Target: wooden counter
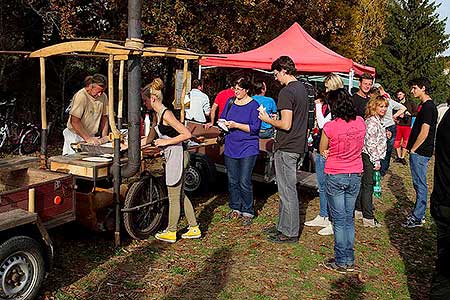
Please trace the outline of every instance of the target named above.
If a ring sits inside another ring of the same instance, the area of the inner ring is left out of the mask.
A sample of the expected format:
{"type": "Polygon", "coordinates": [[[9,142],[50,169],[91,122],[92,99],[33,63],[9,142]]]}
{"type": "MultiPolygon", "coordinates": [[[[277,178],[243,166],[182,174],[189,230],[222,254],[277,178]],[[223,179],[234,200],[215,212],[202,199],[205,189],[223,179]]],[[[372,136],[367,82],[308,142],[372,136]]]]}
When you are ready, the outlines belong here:
{"type": "Polygon", "coordinates": [[[75,154],[63,156],[55,156],[49,158],[50,170],[53,171],[72,174],[76,176],[81,177],[88,179],[96,180],[105,178],[109,177],[109,169],[112,164],[112,158],[107,162],[98,162],[86,161],[82,158],[93,157],[87,153],[80,152],[75,154]]]}

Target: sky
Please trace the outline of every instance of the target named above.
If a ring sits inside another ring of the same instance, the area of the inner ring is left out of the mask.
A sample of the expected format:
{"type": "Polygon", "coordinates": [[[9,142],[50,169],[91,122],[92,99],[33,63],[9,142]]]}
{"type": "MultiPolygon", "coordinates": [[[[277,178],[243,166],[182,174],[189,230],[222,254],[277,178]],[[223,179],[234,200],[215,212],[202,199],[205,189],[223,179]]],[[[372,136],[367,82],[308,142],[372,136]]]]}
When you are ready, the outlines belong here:
{"type": "MultiPolygon", "coordinates": [[[[440,19],[445,19],[443,18],[447,17],[446,26],[446,33],[449,34],[450,34],[450,0],[438,0],[434,1],[437,3],[441,3],[441,5],[438,10],[439,16],[440,14],[440,19]]],[[[446,52],[443,54],[446,56],[450,56],[450,48],[448,48],[446,52]]]]}

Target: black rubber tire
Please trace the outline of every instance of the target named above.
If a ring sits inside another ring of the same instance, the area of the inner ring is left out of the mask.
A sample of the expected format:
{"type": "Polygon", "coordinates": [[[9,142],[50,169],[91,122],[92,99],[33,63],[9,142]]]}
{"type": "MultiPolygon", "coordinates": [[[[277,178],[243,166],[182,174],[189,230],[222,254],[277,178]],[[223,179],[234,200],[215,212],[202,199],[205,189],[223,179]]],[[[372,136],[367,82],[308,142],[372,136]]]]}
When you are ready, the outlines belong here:
{"type": "Polygon", "coordinates": [[[189,165],[186,171],[185,175],[184,190],[188,196],[191,195],[199,195],[206,192],[207,186],[206,181],[208,180],[203,166],[198,162],[194,162],[189,165]]]}
{"type": "Polygon", "coordinates": [[[150,202],[150,183],[152,183],[152,195],[156,200],[154,204],[141,208],[135,211],[128,212],[124,212],[124,225],[126,230],[131,237],[135,239],[146,239],[157,231],[161,226],[168,207],[167,193],[161,181],[151,176],[144,176],[138,181],[132,184],[128,191],[125,199],[124,208],[127,209],[135,207],[150,202]]]}
{"type": "Polygon", "coordinates": [[[17,236],[9,239],[0,245],[0,299],[29,300],[35,299],[44,279],[45,273],[45,264],[43,256],[43,250],[40,244],[32,238],[25,236],[17,236]],[[14,280],[20,285],[14,288],[8,283],[8,279],[14,280]],[[16,275],[18,271],[25,274],[16,275]]]}
{"type": "Polygon", "coordinates": [[[215,182],[216,178],[216,172],[214,164],[210,162],[208,158],[204,155],[195,154],[191,154],[191,157],[188,169],[186,169],[184,190],[188,196],[198,196],[203,195],[209,191],[211,187],[215,182]]]}
{"type": "Polygon", "coordinates": [[[40,141],[40,132],[36,129],[30,129],[21,137],[20,141],[19,154],[21,155],[30,154],[35,152],[39,149],[40,141]]]}

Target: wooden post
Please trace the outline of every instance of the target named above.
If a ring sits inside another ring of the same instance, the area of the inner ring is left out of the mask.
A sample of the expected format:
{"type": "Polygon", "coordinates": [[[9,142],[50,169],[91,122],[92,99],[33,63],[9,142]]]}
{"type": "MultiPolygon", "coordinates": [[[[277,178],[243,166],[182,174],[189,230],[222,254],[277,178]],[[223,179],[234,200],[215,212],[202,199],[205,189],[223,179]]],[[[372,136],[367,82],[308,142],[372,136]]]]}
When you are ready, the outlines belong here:
{"type": "Polygon", "coordinates": [[[35,190],[36,189],[32,188],[28,190],[28,211],[32,213],[36,212],[35,211],[35,190]]]}
{"type": "Polygon", "coordinates": [[[109,113],[109,117],[110,125],[113,135],[113,140],[112,140],[114,151],[114,156],[113,160],[112,171],[114,175],[113,184],[113,201],[115,208],[115,245],[116,247],[120,245],[120,198],[119,200],[120,194],[121,173],[120,166],[120,132],[116,126],[114,114],[114,95],[113,78],[114,56],[110,54],[108,64],[108,79],[109,113]]]}
{"type": "Polygon", "coordinates": [[[46,169],[47,165],[47,128],[46,105],[46,79],[45,58],[40,56],[40,73],[41,95],[41,143],[40,166],[41,169],[46,169]]]}
{"type": "Polygon", "coordinates": [[[123,83],[124,69],[124,65],[125,61],[121,60],[120,63],[118,89],[118,127],[120,130],[122,126],[123,110],[123,83]]]}
{"type": "Polygon", "coordinates": [[[181,94],[180,99],[180,105],[181,107],[180,120],[183,124],[184,123],[185,115],[185,110],[184,99],[186,94],[187,84],[187,78],[188,64],[188,60],[186,59],[184,59],[183,72],[183,76],[182,78],[183,82],[181,94]]]}
{"type": "Polygon", "coordinates": [[[120,131],[117,129],[114,114],[114,94],[113,77],[114,59],[114,55],[109,55],[108,66],[108,89],[109,107],[108,114],[111,131],[112,131],[114,139],[120,139],[120,131]]]}
{"type": "Polygon", "coordinates": [[[41,125],[42,129],[47,129],[46,106],[46,82],[45,78],[46,78],[45,72],[46,74],[45,65],[45,58],[41,57],[40,60],[40,71],[41,91],[41,125]]]}

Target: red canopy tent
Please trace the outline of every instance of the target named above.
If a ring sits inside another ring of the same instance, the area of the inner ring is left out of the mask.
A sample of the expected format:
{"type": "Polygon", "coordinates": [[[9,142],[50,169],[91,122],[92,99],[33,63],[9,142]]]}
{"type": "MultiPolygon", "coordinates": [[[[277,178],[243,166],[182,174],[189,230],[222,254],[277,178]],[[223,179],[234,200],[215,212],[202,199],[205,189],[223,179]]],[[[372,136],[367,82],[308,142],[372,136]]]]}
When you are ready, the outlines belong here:
{"type": "Polygon", "coordinates": [[[282,55],[286,55],[292,58],[296,65],[296,69],[301,72],[316,73],[338,72],[349,73],[349,77],[353,77],[353,73],[359,75],[366,72],[375,76],[375,68],[359,64],[332,51],[311,37],[298,23],[294,23],[290,28],[274,39],[261,47],[245,52],[234,54],[224,54],[225,58],[213,57],[204,58],[199,61],[200,66],[205,67],[209,66],[222,67],[252,68],[257,69],[270,70],[272,62],[282,55]]]}

